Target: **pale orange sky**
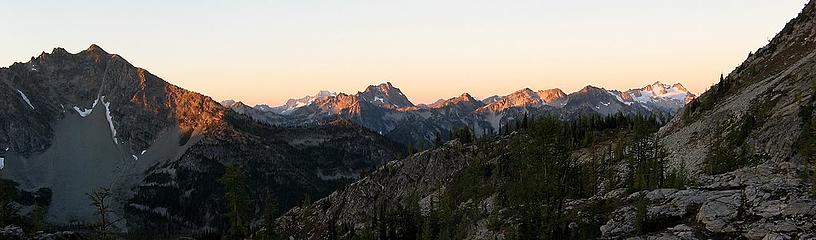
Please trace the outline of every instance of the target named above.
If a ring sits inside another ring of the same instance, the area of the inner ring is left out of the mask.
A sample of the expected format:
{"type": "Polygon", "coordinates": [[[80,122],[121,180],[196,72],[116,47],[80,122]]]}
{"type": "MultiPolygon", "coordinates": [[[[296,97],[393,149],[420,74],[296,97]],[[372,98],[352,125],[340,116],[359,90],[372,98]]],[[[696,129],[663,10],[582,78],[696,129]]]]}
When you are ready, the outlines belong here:
{"type": "Polygon", "coordinates": [[[721,72],[728,73],[751,52],[762,46],[801,10],[806,0],[706,0],[542,1],[522,0],[518,1],[450,0],[382,1],[366,0],[332,1],[166,1],[151,0],[138,2],[56,1],[17,1],[0,7],[0,21],[8,23],[0,40],[0,66],[22,61],[58,46],[77,52],[95,43],[176,85],[211,96],[217,100],[237,99],[249,104],[266,103],[273,105],[322,90],[355,93],[368,85],[388,81],[400,88],[415,103],[427,103],[468,92],[477,97],[506,94],[525,87],[536,89],[559,88],[569,92],[591,85],[620,90],[639,87],[655,81],[670,83],[680,82],[698,94],[717,80],[721,72]]]}

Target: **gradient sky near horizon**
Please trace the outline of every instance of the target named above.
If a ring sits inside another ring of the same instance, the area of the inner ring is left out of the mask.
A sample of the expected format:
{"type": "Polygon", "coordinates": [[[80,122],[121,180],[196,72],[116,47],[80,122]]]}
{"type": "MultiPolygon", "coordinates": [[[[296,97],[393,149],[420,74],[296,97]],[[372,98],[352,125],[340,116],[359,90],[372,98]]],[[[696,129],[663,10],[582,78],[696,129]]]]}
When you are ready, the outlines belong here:
{"type": "Polygon", "coordinates": [[[560,88],[569,93],[589,85],[621,90],[639,87],[657,81],[669,83],[680,82],[696,93],[702,92],[744,60],[748,53],[765,45],[788,21],[799,13],[807,0],[628,0],[540,1],[428,0],[394,1],[368,0],[186,1],[5,1],[0,9],[0,22],[5,23],[0,38],[0,66],[8,66],[59,46],[76,53],[95,43],[176,85],[211,96],[217,100],[237,99],[249,104],[266,103],[277,105],[290,98],[313,94],[322,89],[350,93],[361,91],[368,85],[389,81],[399,88],[415,103],[427,103],[468,92],[477,97],[504,95],[525,87],[535,89],[560,88]]]}

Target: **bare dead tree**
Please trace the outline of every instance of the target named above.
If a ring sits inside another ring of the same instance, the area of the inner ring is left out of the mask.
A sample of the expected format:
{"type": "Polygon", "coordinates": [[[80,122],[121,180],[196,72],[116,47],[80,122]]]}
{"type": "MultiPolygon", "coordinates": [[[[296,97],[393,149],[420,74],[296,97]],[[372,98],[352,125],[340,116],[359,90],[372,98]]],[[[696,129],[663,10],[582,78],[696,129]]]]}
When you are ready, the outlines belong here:
{"type": "Polygon", "coordinates": [[[119,220],[113,220],[109,218],[109,214],[113,212],[110,201],[112,197],[112,192],[110,188],[104,187],[100,187],[90,193],[85,193],[91,201],[91,205],[96,209],[96,215],[99,216],[99,220],[96,226],[97,230],[101,237],[109,236],[110,228],[119,220]]]}

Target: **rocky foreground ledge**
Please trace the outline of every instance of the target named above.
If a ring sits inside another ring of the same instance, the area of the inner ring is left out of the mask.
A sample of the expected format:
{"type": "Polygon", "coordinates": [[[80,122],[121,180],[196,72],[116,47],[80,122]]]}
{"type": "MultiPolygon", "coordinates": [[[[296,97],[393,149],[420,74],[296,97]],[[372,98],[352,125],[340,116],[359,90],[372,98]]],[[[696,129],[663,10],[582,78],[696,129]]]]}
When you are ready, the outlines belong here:
{"type": "Polygon", "coordinates": [[[816,200],[805,189],[800,177],[795,174],[801,171],[788,162],[776,165],[764,164],[720,175],[702,177],[700,186],[684,189],[661,189],[639,192],[627,195],[625,189],[614,190],[601,197],[571,202],[572,205],[584,205],[585,201],[616,200],[627,202],[625,206],[615,210],[609,221],[600,228],[604,238],[619,239],[630,237],[637,239],[699,239],[722,238],[773,239],[816,239],[816,200]],[[646,217],[651,224],[646,226],[659,230],[637,237],[635,222],[637,215],[635,203],[643,195],[647,201],[646,217]]]}
{"type": "Polygon", "coordinates": [[[69,231],[62,231],[58,232],[46,233],[41,231],[34,234],[28,237],[22,228],[14,225],[10,225],[0,229],[0,239],[9,240],[21,240],[25,239],[38,240],[79,240],[84,238],[81,235],[75,232],[69,231]]]}

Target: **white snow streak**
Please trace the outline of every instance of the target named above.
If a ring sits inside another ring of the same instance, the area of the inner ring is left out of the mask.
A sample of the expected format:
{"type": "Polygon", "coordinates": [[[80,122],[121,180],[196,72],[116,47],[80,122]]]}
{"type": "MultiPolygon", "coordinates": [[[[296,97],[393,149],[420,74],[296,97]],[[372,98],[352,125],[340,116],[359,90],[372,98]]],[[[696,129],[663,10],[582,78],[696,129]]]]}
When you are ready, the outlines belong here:
{"type": "Polygon", "coordinates": [[[16,90],[23,99],[32,109],[32,110],[35,109],[33,105],[32,105],[30,101],[25,94],[18,89],[16,89],[16,90]]]}
{"type": "Polygon", "coordinates": [[[112,117],[111,115],[109,105],[110,107],[110,102],[105,102],[105,96],[102,96],[101,98],[102,102],[105,107],[107,120],[109,124],[110,129],[112,134],[112,138],[116,144],[119,144],[118,140],[116,137],[116,133],[117,133],[113,123],[112,117]]]}

